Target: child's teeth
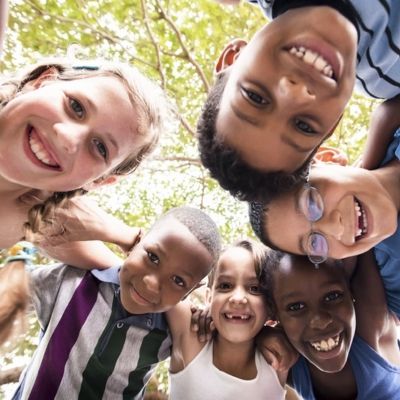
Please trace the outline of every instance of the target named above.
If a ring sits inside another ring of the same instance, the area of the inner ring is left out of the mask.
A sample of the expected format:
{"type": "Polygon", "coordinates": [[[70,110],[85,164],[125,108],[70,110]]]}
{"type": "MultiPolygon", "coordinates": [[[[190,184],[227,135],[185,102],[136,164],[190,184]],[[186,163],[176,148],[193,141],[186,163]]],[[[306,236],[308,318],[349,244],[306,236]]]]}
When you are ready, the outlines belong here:
{"type": "Polygon", "coordinates": [[[314,64],[315,61],[318,56],[318,54],[312,51],[309,50],[308,49],[304,55],[304,56],[303,60],[308,64],[314,64]]]}
{"type": "Polygon", "coordinates": [[[326,340],[322,340],[318,342],[310,342],[313,348],[317,350],[317,351],[321,351],[324,352],[329,351],[338,346],[340,337],[339,335],[333,338],[332,337],[326,340]]]}
{"type": "Polygon", "coordinates": [[[314,65],[319,71],[323,71],[323,70],[327,65],[326,61],[321,57],[319,56],[316,60],[314,64],[314,65]]]}
{"type": "Polygon", "coordinates": [[[289,49],[289,53],[294,56],[303,61],[307,64],[312,66],[324,75],[330,78],[334,77],[333,76],[333,70],[331,66],[322,56],[317,53],[302,46],[298,47],[298,48],[294,46],[289,49]]]}

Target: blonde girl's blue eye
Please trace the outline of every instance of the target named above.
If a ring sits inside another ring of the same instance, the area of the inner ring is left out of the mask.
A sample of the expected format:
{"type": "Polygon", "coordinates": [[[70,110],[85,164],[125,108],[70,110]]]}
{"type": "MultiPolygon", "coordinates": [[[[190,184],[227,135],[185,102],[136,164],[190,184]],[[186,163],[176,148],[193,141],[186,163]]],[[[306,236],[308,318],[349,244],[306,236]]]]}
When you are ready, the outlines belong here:
{"type": "Polygon", "coordinates": [[[96,138],[92,140],[92,141],[95,146],[97,151],[100,155],[102,158],[106,160],[108,157],[108,153],[107,148],[104,143],[100,140],[96,138]]]}
{"type": "Polygon", "coordinates": [[[71,97],[70,99],[69,97],[69,104],[72,111],[77,117],[79,119],[80,119],[84,118],[85,114],[85,110],[81,103],[77,100],[71,97]]]}

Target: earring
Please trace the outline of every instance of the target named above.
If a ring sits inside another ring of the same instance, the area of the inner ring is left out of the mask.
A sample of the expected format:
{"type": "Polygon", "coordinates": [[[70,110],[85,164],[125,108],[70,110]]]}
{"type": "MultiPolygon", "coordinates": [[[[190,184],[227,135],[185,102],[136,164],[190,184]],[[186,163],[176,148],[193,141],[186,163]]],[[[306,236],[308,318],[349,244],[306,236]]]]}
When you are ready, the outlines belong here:
{"type": "Polygon", "coordinates": [[[353,298],[352,301],[354,303],[357,301],[353,298]]]}

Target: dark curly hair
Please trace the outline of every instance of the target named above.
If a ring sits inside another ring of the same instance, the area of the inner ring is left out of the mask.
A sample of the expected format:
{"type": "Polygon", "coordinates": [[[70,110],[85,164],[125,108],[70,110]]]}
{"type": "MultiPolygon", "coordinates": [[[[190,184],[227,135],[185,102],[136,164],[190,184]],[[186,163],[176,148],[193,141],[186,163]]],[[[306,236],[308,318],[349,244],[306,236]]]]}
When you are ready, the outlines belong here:
{"type": "MultiPolygon", "coordinates": [[[[265,227],[268,210],[268,202],[263,202],[253,201],[248,204],[249,221],[253,231],[263,244],[267,246],[273,250],[283,252],[284,250],[279,248],[275,245],[266,231],[265,227]]],[[[296,255],[291,253],[287,252],[289,254],[296,255]]]]}
{"type": "Polygon", "coordinates": [[[241,200],[251,201],[274,197],[289,190],[298,183],[306,181],[308,174],[311,160],[315,153],[314,151],[299,169],[292,173],[286,173],[281,171],[275,172],[264,172],[250,166],[244,162],[238,152],[225,144],[217,138],[216,123],[219,112],[221,99],[225,88],[229,72],[226,71],[219,74],[215,83],[211,89],[204,105],[197,125],[198,145],[202,164],[208,169],[212,177],[216,179],[222,188],[229,191],[231,195],[241,200]]]}
{"type": "Polygon", "coordinates": [[[188,228],[188,229],[207,250],[213,259],[213,263],[210,268],[214,266],[220,256],[221,246],[221,240],[218,228],[216,224],[211,217],[201,210],[190,206],[182,206],[173,208],[164,214],[152,225],[151,229],[153,229],[161,223],[167,223],[166,219],[171,218],[175,219],[188,228]]]}
{"type": "Polygon", "coordinates": [[[272,319],[277,319],[277,309],[273,294],[274,292],[274,284],[273,275],[275,271],[277,271],[283,258],[287,253],[271,249],[268,253],[264,269],[263,267],[262,274],[263,274],[262,278],[264,289],[264,294],[266,301],[267,305],[271,311],[272,315],[271,314],[272,319]]]}

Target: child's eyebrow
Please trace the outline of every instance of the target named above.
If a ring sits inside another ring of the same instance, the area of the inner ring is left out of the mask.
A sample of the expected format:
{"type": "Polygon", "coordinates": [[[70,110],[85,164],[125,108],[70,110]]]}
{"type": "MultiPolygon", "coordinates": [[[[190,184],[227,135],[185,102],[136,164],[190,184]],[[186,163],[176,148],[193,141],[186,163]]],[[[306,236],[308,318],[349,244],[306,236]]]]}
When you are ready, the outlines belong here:
{"type": "Polygon", "coordinates": [[[293,299],[297,300],[300,296],[301,298],[303,294],[301,291],[292,291],[294,292],[290,292],[282,296],[281,299],[282,302],[293,301],[293,299]]]}
{"type": "Polygon", "coordinates": [[[237,117],[238,118],[241,120],[246,122],[254,126],[259,127],[261,126],[260,122],[256,119],[249,116],[241,112],[235,105],[231,103],[230,105],[232,110],[237,117]]]}
{"type": "Polygon", "coordinates": [[[227,279],[231,278],[231,275],[230,275],[226,273],[221,273],[223,274],[218,274],[218,275],[215,280],[216,281],[220,280],[221,279],[227,279]]]}
{"type": "Polygon", "coordinates": [[[117,142],[114,138],[111,133],[107,132],[105,135],[110,142],[118,153],[119,150],[119,147],[117,142]]]}
{"type": "Polygon", "coordinates": [[[165,258],[167,258],[167,253],[162,247],[159,243],[153,243],[152,248],[153,249],[158,253],[165,258]]]}
{"type": "Polygon", "coordinates": [[[308,153],[314,150],[315,146],[308,147],[306,148],[299,145],[290,138],[289,135],[282,135],[281,139],[282,141],[283,142],[287,144],[293,148],[297,151],[301,153],[308,153]]]}

